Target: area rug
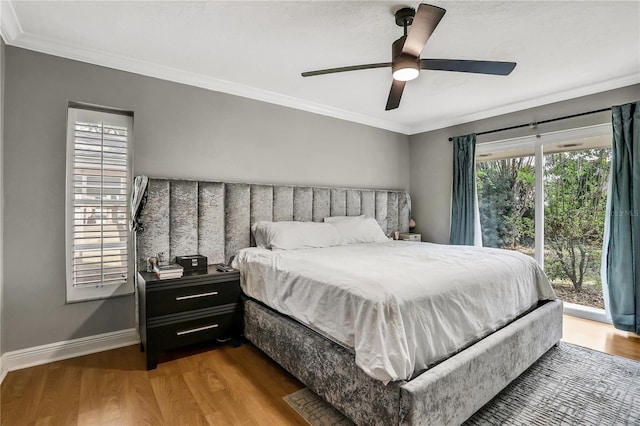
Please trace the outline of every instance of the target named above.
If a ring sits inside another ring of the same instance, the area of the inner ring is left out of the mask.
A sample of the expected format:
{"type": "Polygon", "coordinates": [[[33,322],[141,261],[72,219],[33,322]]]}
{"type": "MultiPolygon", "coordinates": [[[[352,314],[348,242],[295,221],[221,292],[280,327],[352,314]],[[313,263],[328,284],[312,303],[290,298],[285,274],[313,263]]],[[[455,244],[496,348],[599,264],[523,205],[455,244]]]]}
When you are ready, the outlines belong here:
{"type": "MultiPolygon", "coordinates": [[[[465,422],[466,426],[487,425],[599,425],[640,425],[640,363],[568,343],[561,343],[545,354],[532,366],[465,422]]],[[[306,388],[284,397],[285,401],[291,406],[312,426],[341,425],[354,424],[311,391],[306,388]]]]}
{"type": "Polygon", "coordinates": [[[346,426],[355,425],[349,419],[318,396],[308,388],[304,388],[282,398],[312,426],[346,426]]]}

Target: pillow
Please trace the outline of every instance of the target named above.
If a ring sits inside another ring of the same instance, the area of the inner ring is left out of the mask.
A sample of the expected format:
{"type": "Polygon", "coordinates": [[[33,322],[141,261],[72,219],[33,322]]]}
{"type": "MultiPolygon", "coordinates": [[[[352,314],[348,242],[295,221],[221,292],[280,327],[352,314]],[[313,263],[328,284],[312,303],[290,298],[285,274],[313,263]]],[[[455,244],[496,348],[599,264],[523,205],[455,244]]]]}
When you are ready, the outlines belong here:
{"type": "Polygon", "coordinates": [[[276,222],[258,221],[252,227],[257,246],[277,250],[289,250],[335,246],[341,244],[341,239],[336,228],[330,224],[311,222],[288,221],[276,222]]]}
{"type": "Polygon", "coordinates": [[[325,222],[331,223],[337,230],[341,238],[343,244],[368,243],[385,242],[388,240],[378,223],[373,217],[356,217],[331,217],[325,218],[325,222]]]}
{"type": "Polygon", "coordinates": [[[324,222],[329,223],[335,223],[339,221],[343,221],[345,220],[347,221],[352,220],[363,219],[367,216],[363,215],[358,215],[360,216],[336,216],[326,217],[324,218],[324,222]]]}
{"type": "Polygon", "coordinates": [[[268,223],[264,221],[258,221],[251,226],[251,231],[254,236],[254,239],[257,247],[262,248],[268,248],[265,232],[265,228],[263,224],[268,223]]]}

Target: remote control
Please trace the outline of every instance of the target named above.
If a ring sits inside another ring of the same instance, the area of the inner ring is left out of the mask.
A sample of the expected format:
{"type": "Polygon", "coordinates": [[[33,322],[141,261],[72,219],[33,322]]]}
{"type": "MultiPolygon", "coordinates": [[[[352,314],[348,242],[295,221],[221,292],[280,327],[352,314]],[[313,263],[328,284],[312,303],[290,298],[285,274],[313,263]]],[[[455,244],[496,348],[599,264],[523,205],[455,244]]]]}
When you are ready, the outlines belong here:
{"type": "Polygon", "coordinates": [[[221,272],[229,272],[235,270],[231,267],[223,264],[219,264],[218,266],[217,264],[217,270],[221,272]]]}

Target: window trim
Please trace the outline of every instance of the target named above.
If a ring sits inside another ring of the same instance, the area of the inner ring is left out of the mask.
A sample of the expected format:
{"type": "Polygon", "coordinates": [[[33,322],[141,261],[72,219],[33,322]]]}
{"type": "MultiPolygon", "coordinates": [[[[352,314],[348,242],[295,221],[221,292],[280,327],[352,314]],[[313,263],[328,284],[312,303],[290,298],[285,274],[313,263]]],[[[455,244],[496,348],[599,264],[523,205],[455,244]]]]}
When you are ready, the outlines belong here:
{"type": "Polygon", "coordinates": [[[129,229],[130,206],[133,154],[133,114],[123,114],[122,111],[103,108],[99,111],[89,105],[85,108],[75,103],[69,105],[67,110],[66,165],[65,210],[65,230],[66,302],[71,303],[102,299],[134,293],[134,274],[135,270],[133,234],[129,229]],[[101,285],[86,287],[74,286],[73,279],[73,242],[74,220],[73,196],[74,192],[73,185],[75,137],[75,122],[78,120],[105,122],[112,124],[126,126],[128,130],[127,135],[127,176],[126,181],[127,189],[126,193],[127,207],[126,219],[127,223],[127,281],[121,284],[101,285]]]}
{"type": "Polygon", "coordinates": [[[559,144],[564,142],[601,136],[612,136],[612,132],[611,121],[605,123],[564,130],[548,132],[541,132],[536,134],[518,137],[481,142],[476,143],[476,162],[481,161],[493,161],[492,157],[486,159],[481,156],[488,154],[492,154],[507,151],[527,148],[532,151],[528,154],[521,154],[534,156],[538,145],[543,146],[548,145],[559,144]]]}

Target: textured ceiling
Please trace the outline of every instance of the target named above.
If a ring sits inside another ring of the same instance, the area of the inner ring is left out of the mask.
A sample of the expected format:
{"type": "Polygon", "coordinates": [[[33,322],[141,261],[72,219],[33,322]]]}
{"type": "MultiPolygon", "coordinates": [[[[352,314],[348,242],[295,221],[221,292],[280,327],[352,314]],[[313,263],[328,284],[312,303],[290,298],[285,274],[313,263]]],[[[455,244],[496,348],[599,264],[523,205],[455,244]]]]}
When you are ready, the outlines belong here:
{"type": "Polygon", "coordinates": [[[375,62],[390,62],[391,43],[403,33],[394,23],[393,12],[405,4],[416,8],[419,4],[376,1],[200,2],[182,1],[142,2],[44,1],[2,1],[2,36],[8,44],[285,105],[409,134],[434,129],[640,82],[640,1],[435,1],[431,3],[448,10],[423,52],[421,57],[513,61],[519,63],[511,76],[503,77],[423,70],[418,79],[407,83],[399,109],[385,112],[384,108],[391,82],[390,69],[377,69],[306,78],[299,76],[302,71],[375,62]]]}

